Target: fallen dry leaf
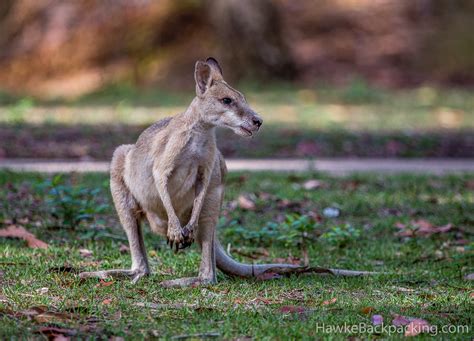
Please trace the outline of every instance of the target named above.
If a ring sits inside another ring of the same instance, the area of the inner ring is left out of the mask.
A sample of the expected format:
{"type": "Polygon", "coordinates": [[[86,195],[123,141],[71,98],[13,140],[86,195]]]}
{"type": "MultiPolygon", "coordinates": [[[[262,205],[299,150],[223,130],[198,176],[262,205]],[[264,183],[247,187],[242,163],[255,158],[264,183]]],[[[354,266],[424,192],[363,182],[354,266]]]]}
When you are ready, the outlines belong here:
{"type": "Polygon", "coordinates": [[[135,306],[157,310],[162,309],[179,309],[186,308],[197,309],[200,307],[196,304],[182,303],[163,303],[143,302],[138,302],[134,304],[135,306]]]}
{"type": "Polygon", "coordinates": [[[383,323],[383,316],[381,315],[374,315],[371,317],[371,321],[374,326],[382,325],[383,323]]]}
{"type": "Polygon", "coordinates": [[[28,247],[33,248],[39,248],[46,249],[48,246],[48,244],[38,239],[31,233],[27,231],[24,227],[15,225],[11,225],[4,229],[0,229],[0,237],[4,237],[19,238],[25,240],[27,243],[28,247]]]}
{"type": "Polygon", "coordinates": [[[398,291],[398,292],[411,293],[415,292],[415,290],[410,288],[398,287],[391,287],[394,289],[398,291]]]}
{"type": "Polygon", "coordinates": [[[303,188],[306,190],[313,190],[321,187],[322,186],[322,182],[318,180],[312,179],[311,180],[307,180],[307,181],[303,183],[303,188]]]}
{"type": "Polygon", "coordinates": [[[49,289],[50,288],[44,287],[43,288],[37,289],[36,292],[43,295],[44,294],[48,293],[49,289]]]}
{"type": "Polygon", "coordinates": [[[274,303],[276,303],[272,301],[272,300],[260,297],[256,297],[250,301],[250,303],[255,304],[259,304],[261,303],[266,305],[274,303]]]}
{"type": "Polygon", "coordinates": [[[360,185],[361,183],[359,181],[355,180],[351,181],[345,182],[342,184],[342,188],[345,190],[353,191],[357,189],[360,185]]]}
{"type": "Polygon", "coordinates": [[[249,197],[244,195],[240,195],[238,198],[238,204],[241,209],[250,210],[255,210],[256,206],[254,202],[249,197]]]}
{"type": "Polygon", "coordinates": [[[288,258],[275,258],[274,257],[273,262],[278,263],[283,263],[296,265],[300,265],[301,263],[301,259],[297,257],[291,256],[286,257],[288,258]]]}
{"type": "Polygon", "coordinates": [[[42,313],[46,312],[48,308],[45,306],[35,306],[37,307],[32,307],[25,310],[20,311],[18,314],[21,316],[29,317],[33,317],[42,313]]]}
{"type": "Polygon", "coordinates": [[[301,209],[302,203],[297,201],[291,201],[285,198],[283,199],[281,199],[280,198],[276,200],[276,205],[278,209],[283,210],[289,209],[297,211],[300,209],[301,209]]]}
{"type": "Polygon", "coordinates": [[[361,309],[361,311],[362,313],[367,315],[371,313],[376,309],[373,307],[367,306],[369,307],[365,307],[361,309]]]}
{"type": "Polygon", "coordinates": [[[434,234],[444,233],[448,232],[452,229],[453,225],[451,224],[447,224],[439,227],[435,226],[427,220],[423,219],[418,219],[420,220],[415,220],[410,222],[410,224],[404,224],[400,222],[395,223],[395,227],[399,229],[400,231],[396,233],[397,236],[402,237],[408,237],[419,236],[428,237],[434,234]]]}
{"type": "Polygon", "coordinates": [[[35,320],[40,323],[56,323],[67,322],[72,320],[74,316],[73,314],[66,313],[52,312],[48,311],[34,316],[35,320]]]}
{"type": "Polygon", "coordinates": [[[95,286],[98,287],[106,287],[110,286],[115,282],[113,281],[105,281],[102,279],[100,279],[99,283],[95,286]]]}
{"type": "Polygon", "coordinates": [[[407,226],[407,225],[400,222],[396,222],[394,226],[399,229],[404,230],[407,226]]]}
{"type": "Polygon", "coordinates": [[[424,219],[419,219],[417,220],[412,222],[413,225],[418,227],[419,228],[430,229],[434,227],[430,222],[424,219]]]}
{"type": "Polygon", "coordinates": [[[409,324],[410,323],[410,319],[406,317],[401,315],[395,314],[393,320],[392,319],[392,324],[395,326],[404,326],[409,324]]]}
{"type": "Polygon", "coordinates": [[[319,213],[313,211],[309,211],[308,213],[307,211],[307,215],[315,221],[313,222],[322,222],[323,218],[319,213]]]}
{"type": "Polygon", "coordinates": [[[85,249],[79,249],[79,254],[83,257],[85,258],[92,257],[93,253],[92,251],[84,248],[85,249]]]}
{"type": "Polygon", "coordinates": [[[429,236],[433,234],[440,233],[445,233],[451,230],[452,226],[452,224],[447,224],[447,225],[436,227],[432,225],[418,225],[418,229],[416,230],[416,234],[422,236],[429,236]]]}
{"type": "Polygon", "coordinates": [[[113,336],[109,338],[109,341],[124,341],[125,339],[123,337],[119,336],[113,336]]]}
{"type": "Polygon", "coordinates": [[[405,330],[405,336],[415,336],[421,333],[425,332],[429,332],[430,328],[431,327],[427,321],[423,319],[403,316],[402,315],[394,314],[394,317],[391,323],[395,326],[407,326],[405,330]]]}
{"type": "Polygon", "coordinates": [[[112,299],[104,299],[102,302],[102,304],[107,305],[111,303],[112,303],[112,299]]]}
{"type": "Polygon", "coordinates": [[[329,300],[324,301],[322,304],[323,305],[329,305],[334,304],[337,300],[337,298],[333,297],[335,298],[333,298],[329,300]]]}
{"type": "Polygon", "coordinates": [[[430,331],[430,327],[431,327],[427,321],[422,319],[414,319],[406,327],[404,335],[407,336],[415,336],[421,333],[428,332],[430,331]]]}
{"type": "Polygon", "coordinates": [[[47,326],[45,327],[41,327],[35,332],[41,334],[42,334],[53,340],[61,340],[70,339],[65,336],[65,335],[69,336],[73,336],[77,334],[77,331],[69,329],[61,328],[51,326],[47,326]]]}
{"type": "Polygon", "coordinates": [[[303,289],[293,289],[295,290],[286,291],[281,294],[281,297],[286,300],[300,301],[304,301],[305,299],[305,294],[303,289]]]}
{"type": "Polygon", "coordinates": [[[279,308],[279,312],[285,314],[293,313],[302,314],[306,312],[306,308],[299,306],[283,306],[279,308]]]}
{"type": "Polygon", "coordinates": [[[258,196],[259,199],[264,201],[273,200],[275,199],[275,196],[269,193],[265,192],[260,192],[259,191],[258,196]]]}

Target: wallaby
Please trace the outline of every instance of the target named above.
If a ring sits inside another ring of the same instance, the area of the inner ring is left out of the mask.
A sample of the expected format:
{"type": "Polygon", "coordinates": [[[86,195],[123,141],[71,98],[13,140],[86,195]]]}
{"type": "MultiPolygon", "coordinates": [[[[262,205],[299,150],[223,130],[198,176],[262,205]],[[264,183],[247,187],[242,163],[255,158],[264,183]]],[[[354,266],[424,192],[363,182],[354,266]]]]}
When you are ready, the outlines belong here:
{"type": "Polygon", "coordinates": [[[134,145],[121,145],[115,151],[112,158],[110,184],[114,204],[129,241],[132,263],[131,270],[123,269],[80,273],[81,278],[127,275],[133,282],[150,273],[140,222],[146,216],[152,231],[167,237],[169,245],[177,250],[189,246],[196,239],[201,251],[201,261],[198,277],[178,279],[162,282],[164,286],[206,285],[216,283],[216,266],[226,274],[247,277],[257,276],[270,269],[286,270],[300,268],[290,264],[263,264],[253,265],[239,263],[226,254],[216,237],[216,228],[224,193],[224,182],[227,170],[224,160],[216,145],[215,128],[228,127],[240,136],[250,137],[258,131],[263,122],[259,115],[250,108],[244,96],[224,81],[221,68],[215,58],[209,58],[205,61],[196,61],[195,69],[196,96],[185,112],[157,122],[145,130],[134,145]]]}

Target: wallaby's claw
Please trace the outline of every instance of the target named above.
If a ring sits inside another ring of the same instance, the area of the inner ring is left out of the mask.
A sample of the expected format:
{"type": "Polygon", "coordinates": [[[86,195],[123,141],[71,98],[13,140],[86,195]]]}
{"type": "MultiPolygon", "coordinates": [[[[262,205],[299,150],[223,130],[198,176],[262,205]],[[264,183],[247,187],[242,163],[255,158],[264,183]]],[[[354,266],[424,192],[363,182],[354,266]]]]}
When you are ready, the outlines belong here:
{"type": "Polygon", "coordinates": [[[178,250],[179,246],[179,244],[183,243],[184,239],[183,234],[183,230],[181,227],[172,225],[173,226],[169,226],[167,234],[167,238],[169,242],[168,246],[169,245],[171,250],[175,249],[178,250]]]}
{"type": "Polygon", "coordinates": [[[185,240],[184,242],[179,245],[179,249],[181,250],[186,249],[186,248],[191,246],[193,242],[193,240],[185,240]]]}
{"type": "Polygon", "coordinates": [[[190,228],[186,226],[185,226],[182,231],[183,241],[180,246],[180,249],[184,249],[192,245],[194,241],[193,234],[193,229],[192,227],[190,228]]]}

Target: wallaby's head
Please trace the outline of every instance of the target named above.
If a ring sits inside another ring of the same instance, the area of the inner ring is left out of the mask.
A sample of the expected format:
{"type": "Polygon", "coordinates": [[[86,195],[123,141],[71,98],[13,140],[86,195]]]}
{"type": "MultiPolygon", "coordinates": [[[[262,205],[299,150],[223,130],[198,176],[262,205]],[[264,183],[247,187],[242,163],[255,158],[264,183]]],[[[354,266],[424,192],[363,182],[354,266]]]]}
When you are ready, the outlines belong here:
{"type": "Polygon", "coordinates": [[[259,115],[250,108],[244,96],[238,91],[229,86],[223,79],[222,69],[214,58],[208,58],[205,62],[201,61],[196,62],[195,69],[196,92],[198,100],[202,120],[213,125],[230,128],[237,134],[243,136],[252,136],[254,132],[258,131],[263,122],[259,115]]]}

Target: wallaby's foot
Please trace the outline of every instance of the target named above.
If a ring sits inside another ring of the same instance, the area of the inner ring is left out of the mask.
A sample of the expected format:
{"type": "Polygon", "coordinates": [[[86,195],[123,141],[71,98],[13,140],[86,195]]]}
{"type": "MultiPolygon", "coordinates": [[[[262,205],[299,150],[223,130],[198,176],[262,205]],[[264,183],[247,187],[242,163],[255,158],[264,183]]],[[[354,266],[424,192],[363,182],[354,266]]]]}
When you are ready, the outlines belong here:
{"type": "Polygon", "coordinates": [[[216,284],[216,281],[212,279],[205,279],[197,277],[185,277],[187,278],[182,278],[171,280],[164,281],[160,283],[160,285],[166,288],[188,287],[205,286],[216,284]]]}
{"type": "Polygon", "coordinates": [[[133,284],[137,283],[141,278],[150,274],[150,272],[146,270],[137,270],[117,269],[112,270],[106,270],[90,272],[83,272],[79,274],[80,279],[91,278],[96,278],[105,279],[110,277],[119,278],[128,278],[132,279],[133,284]]]}

